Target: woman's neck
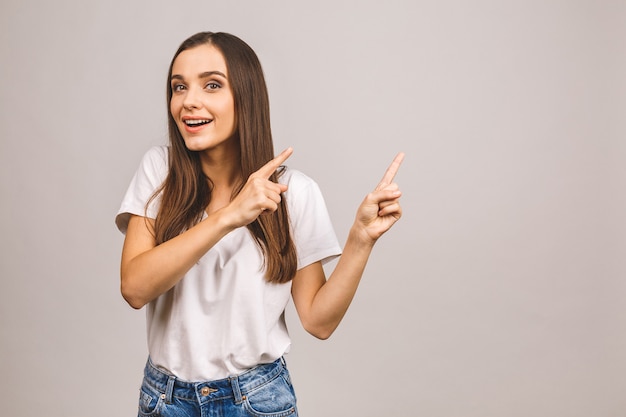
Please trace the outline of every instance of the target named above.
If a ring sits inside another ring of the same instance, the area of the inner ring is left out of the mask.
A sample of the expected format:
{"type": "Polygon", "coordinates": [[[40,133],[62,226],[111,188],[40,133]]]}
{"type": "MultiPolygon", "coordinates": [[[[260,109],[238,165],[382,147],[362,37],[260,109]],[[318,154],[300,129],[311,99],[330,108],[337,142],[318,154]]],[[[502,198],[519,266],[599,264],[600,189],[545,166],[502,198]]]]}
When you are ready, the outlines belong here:
{"type": "Polygon", "coordinates": [[[200,155],[200,159],[202,166],[203,172],[209,177],[214,188],[227,189],[232,190],[237,184],[241,182],[241,175],[240,152],[238,147],[231,142],[215,148],[203,151],[200,155]]]}
{"type": "Polygon", "coordinates": [[[211,200],[205,211],[209,214],[220,209],[229,204],[232,197],[234,190],[243,180],[241,176],[240,152],[238,146],[221,146],[213,149],[206,150],[200,154],[200,158],[203,170],[206,176],[210,179],[211,185],[211,200]]]}

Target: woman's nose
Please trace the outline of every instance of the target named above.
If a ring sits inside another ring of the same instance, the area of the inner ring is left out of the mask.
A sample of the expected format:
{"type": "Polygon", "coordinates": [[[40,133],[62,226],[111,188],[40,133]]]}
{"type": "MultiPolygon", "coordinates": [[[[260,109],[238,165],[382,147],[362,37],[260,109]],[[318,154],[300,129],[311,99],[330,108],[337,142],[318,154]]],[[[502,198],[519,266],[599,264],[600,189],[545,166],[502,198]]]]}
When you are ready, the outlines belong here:
{"type": "Polygon", "coordinates": [[[186,109],[199,108],[199,94],[196,88],[189,88],[186,93],[184,98],[183,105],[186,109]]]}

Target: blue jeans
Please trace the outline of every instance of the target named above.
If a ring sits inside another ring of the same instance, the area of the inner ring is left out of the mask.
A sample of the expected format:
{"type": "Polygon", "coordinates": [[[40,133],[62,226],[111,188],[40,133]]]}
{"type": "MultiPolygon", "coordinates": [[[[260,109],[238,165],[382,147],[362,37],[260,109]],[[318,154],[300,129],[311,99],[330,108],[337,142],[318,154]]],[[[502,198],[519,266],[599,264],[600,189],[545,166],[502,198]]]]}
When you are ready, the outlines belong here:
{"type": "Polygon", "coordinates": [[[144,378],[140,393],[138,417],[152,416],[159,417],[280,417],[286,416],[297,417],[296,400],[295,395],[284,359],[280,358],[273,363],[260,365],[239,375],[220,380],[200,382],[187,382],[156,368],[148,358],[144,373],[144,378]]]}

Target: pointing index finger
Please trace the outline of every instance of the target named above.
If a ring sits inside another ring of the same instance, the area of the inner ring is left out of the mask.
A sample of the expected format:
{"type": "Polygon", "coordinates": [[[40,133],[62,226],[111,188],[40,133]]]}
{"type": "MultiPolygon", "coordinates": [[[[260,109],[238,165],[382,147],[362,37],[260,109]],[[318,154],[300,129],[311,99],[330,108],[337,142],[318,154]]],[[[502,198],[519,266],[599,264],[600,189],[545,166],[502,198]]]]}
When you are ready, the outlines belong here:
{"type": "Polygon", "coordinates": [[[396,156],[390,165],[387,169],[382,179],[376,188],[376,190],[380,190],[392,183],[395,177],[404,158],[405,154],[401,152],[396,155],[396,156]]]}
{"type": "Polygon", "coordinates": [[[283,151],[277,156],[273,159],[268,162],[262,167],[256,173],[267,179],[291,156],[293,152],[293,148],[289,147],[283,151]]]}

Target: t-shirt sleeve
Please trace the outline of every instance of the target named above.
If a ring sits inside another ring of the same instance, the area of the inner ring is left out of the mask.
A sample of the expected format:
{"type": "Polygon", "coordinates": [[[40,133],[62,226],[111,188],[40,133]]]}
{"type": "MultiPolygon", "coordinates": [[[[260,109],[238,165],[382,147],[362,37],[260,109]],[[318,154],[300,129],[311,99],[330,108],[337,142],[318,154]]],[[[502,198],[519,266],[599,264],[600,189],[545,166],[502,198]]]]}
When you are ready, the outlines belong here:
{"type": "Polygon", "coordinates": [[[132,214],[151,218],[155,218],[158,212],[160,200],[160,195],[153,199],[148,207],[145,206],[155,192],[162,184],[167,174],[168,164],[167,146],[152,147],[144,156],[132,180],[122,201],[121,206],[116,216],[115,221],[118,228],[122,233],[126,232],[129,220],[132,214]]]}
{"type": "Polygon", "coordinates": [[[286,195],[292,231],[292,235],[296,247],[299,269],[318,261],[325,263],[340,255],[341,251],[324,199],[318,185],[312,179],[297,171],[290,170],[289,189],[286,195]]]}

